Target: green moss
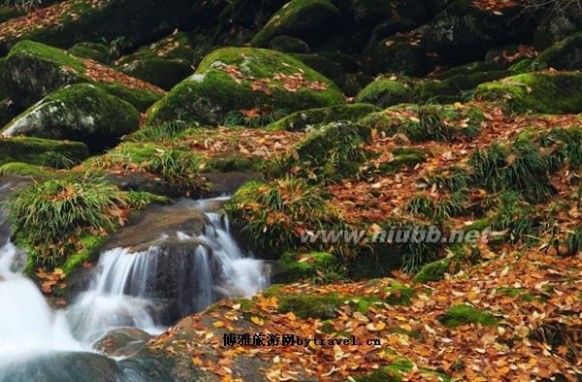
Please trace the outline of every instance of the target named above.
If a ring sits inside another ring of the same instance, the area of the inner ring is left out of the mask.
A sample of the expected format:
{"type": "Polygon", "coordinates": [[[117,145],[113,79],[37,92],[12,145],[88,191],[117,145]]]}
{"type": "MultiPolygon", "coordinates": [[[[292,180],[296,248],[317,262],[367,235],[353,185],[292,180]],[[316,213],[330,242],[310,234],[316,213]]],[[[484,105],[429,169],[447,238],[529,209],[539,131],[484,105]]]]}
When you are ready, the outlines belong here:
{"type": "Polygon", "coordinates": [[[545,68],[553,68],[559,70],[575,70],[582,69],[582,33],[578,32],[548,48],[535,59],[534,64],[536,67],[545,68]]]}
{"type": "Polygon", "coordinates": [[[439,321],[446,326],[453,329],[461,325],[472,324],[480,324],[484,326],[494,326],[498,325],[498,320],[489,313],[477,309],[465,304],[461,304],[452,307],[445,312],[445,314],[439,317],[439,321]]]}
{"type": "Polygon", "coordinates": [[[113,95],[132,105],[136,109],[141,112],[146,111],[149,107],[162,98],[162,95],[146,89],[129,88],[119,84],[113,83],[100,83],[96,85],[107,91],[113,95]]]}
{"type": "Polygon", "coordinates": [[[121,71],[133,77],[140,79],[164,89],[169,90],[178,83],[193,73],[190,61],[179,59],[167,59],[156,57],[154,58],[140,59],[129,63],[121,68],[121,71]]]}
{"type": "Polygon", "coordinates": [[[476,89],[478,85],[510,76],[512,73],[508,71],[492,71],[485,72],[453,76],[445,80],[435,81],[427,80],[423,81],[418,85],[417,92],[418,99],[429,101],[449,96],[453,96],[449,100],[461,101],[469,91],[476,89]]]}
{"type": "Polygon", "coordinates": [[[336,294],[331,294],[319,296],[320,295],[284,295],[279,297],[278,311],[281,313],[293,312],[297,316],[303,319],[311,318],[320,319],[330,319],[338,316],[336,310],[343,306],[343,300],[336,294]]]}
{"type": "Polygon", "coordinates": [[[437,281],[442,279],[447,272],[449,272],[450,263],[450,259],[442,259],[434,262],[429,263],[422,267],[420,271],[414,276],[413,281],[419,283],[426,283],[432,281],[437,281]]]}
{"type": "Polygon", "coordinates": [[[61,268],[66,275],[70,275],[75,271],[82,267],[83,263],[94,260],[97,256],[101,247],[105,242],[107,238],[106,236],[97,236],[89,234],[85,234],[78,238],[79,241],[78,250],[67,258],[61,268]]]}
{"type": "Polygon", "coordinates": [[[511,111],[521,113],[528,111],[551,114],[557,114],[576,113],[582,111],[582,74],[574,72],[562,72],[558,73],[528,73],[506,78],[500,81],[482,84],[476,90],[475,98],[479,100],[501,102],[511,111]]]}
{"type": "Polygon", "coordinates": [[[0,164],[11,162],[22,162],[42,166],[56,167],[57,168],[70,167],[89,157],[89,148],[84,144],[79,142],[61,141],[36,138],[22,137],[7,138],[0,139],[0,164]]]}
{"type": "Polygon", "coordinates": [[[277,263],[277,273],[274,277],[277,281],[286,283],[309,279],[312,282],[320,282],[325,283],[332,282],[336,282],[345,278],[338,260],[334,255],[323,252],[312,252],[304,254],[299,254],[291,252],[284,253],[277,263]]]}
{"type": "Polygon", "coordinates": [[[103,44],[94,43],[88,42],[83,42],[76,44],[67,51],[77,57],[82,58],[88,59],[105,64],[109,63],[111,59],[110,55],[109,48],[103,44]]]}
{"type": "Polygon", "coordinates": [[[406,77],[399,77],[393,76],[391,77],[380,77],[365,87],[355,98],[357,102],[370,103],[384,108],[398,104],[407,103],[413,101],[415,88],[414,87],[414,82],[406,77]]]}
{"type": "Polygon", "coordinates": [[[79,60],[62,50],[51,46],[36,42],[25,40],[17,43],[10,51],[8,57],[9,59],[20,55],[32,55],[51,62],[60,66],[65,66],[72,69],[79,74],[84,73],[86,67],[79,60]]]}
{"type": "Polygon", "coordinates": [[[363,136],[367,133],[357,125],[349,123],[333,123],[320,126],[294,147],[294,152],[286,156],[281,162],[280,168],[272,174],[278,176],[290,172],[295,176],[302,174],[308,179],[324,181],[331,181],[340,179],[357,173],[361,164],[366,160],[367,154],[362,147],[364,141],[363,136]]]}
{"type": "Polygon", "coordinates": [[[334,106],[326,108],[309,109],[296,112],[268,125],[268,129],[277,130],[302,131],[314,125],[332,123],[330,122],[351,121],[355,121],[360,119],[371,113],[380,111],[380,109],[370,104],[362,104],[359,103],[355,104],[334,106]]]}
{"type": "Polygon", "coordinates": [[[331,1],[325,0],[292,0],[274,14],[267,24],[257,33],[251,42],[252,46],[262,47],[266,47],[273,38],[282,35],[287,35],[299,38],[309,38],[329,32],[327,28],[339,19],[340,13],[331,1]]]}
{"type": "Polygon", "coordinates": [[[408,287],[397,283],[395,283],[385,290],[390,294],[383,300],[390,305],[403,305],[407,306],[411,305],[411,300],[416,294],[416,289],[408,287]]]}
{"type": "Polygon", "coordinates": [[[418,164],[426,161],[430,154],[423,149],[402,147],[392,149],[393,156],[392,161],[380,164],[379,170],[383,173],[393,173],[404,167],[411,169],[415,167],[418,164]]]}
{"type": "Polygon", "coordinates": [[[10,162],[0,166],[0,175],[30,176],[36,178],[47,178],[53,176],[53,172],[51,168],[37,166],[32,164],[17,162],[10,162]]]}
{"type": "Polygon", "coordinates": [[[243,48],[221,48],[205,57],[194,74],[174,87],[167,96],[153,106],[148,113],[150,123],[154,125],[164,121],[177,120],[213,125],[223,123],[229,113],[245,110],[256,109],[267,112],[291,112],[310,108],[330,106],[343,103],[345,99],[333,83],[299,61],[283,53],[261,49],[243,48]],[[290,92],[288,87],[292,78],[299,79],[302,85],[290,92]]]}
{"type": "Polygon", "coordinates": [[[288,36],[278,36],[273,38],[268,45],[269,49],[275,50],[287,53],[309,53],[310,49],[309,45],[304,41],[300,39],[295,38],[288,36]]]}
{"type": "Polygon", "coordinates": [[[363,375],[353,376],[352,379],[358,382],[401,382],[403,376],[411,371],[414,366],[412,362],[404,358],[401,358],[396,360],[389,365],[373,372],[363,375]]]}

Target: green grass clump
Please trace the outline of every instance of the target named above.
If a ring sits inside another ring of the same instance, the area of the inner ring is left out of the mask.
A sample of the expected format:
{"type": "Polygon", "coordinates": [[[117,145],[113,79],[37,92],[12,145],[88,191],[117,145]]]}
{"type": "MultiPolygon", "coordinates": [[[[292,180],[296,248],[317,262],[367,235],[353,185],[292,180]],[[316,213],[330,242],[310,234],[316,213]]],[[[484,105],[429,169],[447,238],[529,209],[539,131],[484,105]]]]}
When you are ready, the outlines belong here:
{"type": "Polygon", "coordinates": [[[20,192],[9,203],[9,217],[15,227],[15,235],[19,243],[23,243],[33,249],[36,256],[31,260],[38,265],[56,266],[64,261],[75,250],[75,244],[68,239],[86,230],[90,230],[94,232],[109,231],[116,227],[119,223],[119,210],[128,207],[128,198],[122,191],[98,178],[87,176],[77,179],[72,178],[52,180],[34,184],[20,192]]]}
{"type": "Polygon", "coordinates": [[[439,321],[446,326],[453,329],[461,325],[470,324],[480,324],[484,326],[495,326],[498,324],[498,320],[489,313],[477,309],[471,306],[464,304],[459,304],[448,309],[445,314],[439,317],[439,321]]]}
{"type": "Polygon", "coordinates": [[[196,180],[196,175],[200,167],[200,163],[197,157],[192,155],[184,151],[173,149],[161,150],[163,149],[158,149],[156,154],[147,167],[148,172],[158,175],[164,180],[170,183],[175,184],[194,185],[196,180]]]}
{"type": "Polygon", "coordinates": [[[451,263],[449,259],[442,259],[427,264],[421,268],[421,270],[414,276],[413,281],[420,283],[426,283],[432,281],[437,281],[442,279],[447,272],[449,272],[450,265],[451,263]]]}

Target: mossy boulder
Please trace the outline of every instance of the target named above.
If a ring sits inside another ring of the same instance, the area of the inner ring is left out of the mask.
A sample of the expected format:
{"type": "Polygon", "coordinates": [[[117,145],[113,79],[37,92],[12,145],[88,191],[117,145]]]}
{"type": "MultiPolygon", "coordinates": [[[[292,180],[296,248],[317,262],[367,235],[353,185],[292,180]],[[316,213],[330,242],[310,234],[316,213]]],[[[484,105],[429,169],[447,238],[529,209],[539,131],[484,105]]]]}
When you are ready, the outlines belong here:
{"type": "Polygon", "coordinates": [[[425,101],[441,101],[441,103],[452,103],[457,101],[461,101],[469,95],[469,92],[477,88],[480,84],[504,78],[516,74],[510,71],[498,70],[500,71],[487,71],[468,74],[460,74],[449,77],[443,80],[424,80],[418,83],[415,94],[417,99],[425,101]]]}
{"type": "Polygon", "coordinates": [[[478,9],[471,0],[456,0],[432,20],[425,40],[426,48],[430,51],[446,55],[453,62],[465,62],[469,60],[482,59],[488,49],[500,44],[506,44],[514,42],[526,41],[531,35],[535,27],[535,20],[522,14],[519,7],[506,8],[499,12],[492,10],[478,9]]]}
{"type": "Polygon", "coordinates": [[[140,79],[164,89],[169,90],[178,83],[193,73],[193,69],[189,61],[182,59],[149,58],[147,59],[139,59],[124,66],[121,71],[133,77],[140,79]]]}
{"type": "Polygon", "coordinates": [[[87,144],[94,151],[102,150],[117,143],[120,137],[138,128],[139,113],[132,105],[91,84],[77,84],[68,86],[54,92],[16,118],[6,126],[2,133],[3,137],[12,137],[21,135],[42,138],[79,141],[87,144]]]}
{"type": "Polygon", "coordinates": [[[268,45],[269,49],[275,50],[287,53],[309,53],[311,49],[309,45],[304,41],[300,39],[288,36],[281,35],[283,36],[278,36],[271,40],[268,45]]]}
{"type": "Polygon", "coordinates": [[[310,127],[317,125],[343,121],[356,121],[371,113],[380,111],[380,109],[374,105],[362,103],[355,104],[335,106],[324,108],[309,109],[301,111],[295,112],[279,120],[268,125],[269,129],[277,130],[302,131],[310,127]]]}
{"type": "Polygon", "coordinates": [[[109,49],[106,45],[98,43],[87,42],[83,42],[75,44],[67,51],[76,57],[88,59],[105,64],[109,64],[111,60],[111,55],[109,49]]]}
{"type": "MultiPolygon", "coordinates": [[[[14,46],[7,58],[5,69],[5,79],[7,91],[18,109],[22,110],[43,98],[53,91],[70,84],[90,82],[99,86],[104,85],[108,88],[118,88],[122,90],[117,95],[131,103],[136,98],[148,98],[147,106],[151,104],[161,97],[162,93],[159,89],[94,62],[80,59],[60,49],[32,41],[22,41],[14,46]]],[[[142,108],[144,106],[136,103],[136,107],[142,108]]]]}
{"type": "Polygon", "coordinates": [[[275,13],[269,21],[253,39],[250,45],[258,47],[267,47],[270,42],[277,36],[286,35],[304,40],[312,46],[324,41],[341,27],[341,13],[331,1],[327,0],[292,0],[275,13]]]}
{"type": "Polygon", "coordinates": [[[474,96],[478,100],[501,102],[513,112],[525,112],[529,111],[552,114],[577,113],[582,111],[582,74],[577,72],[562,72],[556,73],[541,72],[537,73],[527,73],[505,78],[500,81],[485,83],[478,87],[474,96]]]}
{"type": "Polygon", "coordinates": [[[20,137],[4,138],[0,139],[0,164],[11,162],[22,162],[41,166],[45,166],[61,168],[76,164],[89,157],[89,149],[84,143],[67,141],[60,141],[36,138],[20,137]]]}
{"type": "Polygon", "coordinates": [[[578,32],[555,44],[546,50],[534,60],[534,63],[537,67],[552,68],[559,70],[577,70],[582,69],[582,32],[578,32]]]}
{"type": "Polygon", "coordinates": [[[429,66],[427,52],[424,45],[419,42],[421,40],[415,35],[410,35],[400,36],[396,35],[383,40],[377,45],[372,54],[372,70],[376,73],[395,73],[404,75],[420,77],[427,73],[429,66]]]}
{"type": "Polygon", "coordinates": [[[165,121],[179,120],[187,122],[199,122],[203,124],[219,124],[234,113],[238,114],[243,110],[260,110],[266,113],[272,112],[287,113],[303,109],[336,105],[344,103],[344,97],[335,85],[328,79],[294,58],[279,52],[269,50],[249,48],[221,48],[205,57],[194,74],[178,84],[161,100],[151,107],[148,112],[149,122],[154,124],[165,121]]]}
{"type": "Polygon", "coordinates": [[[384,108],[398,104],[412,102],[414,97],[415,85],[414,81],[406,77],[398,76],[381,76],[361,90],[359,94],[355,98],[357,102],[369,103],[384,108]]]}

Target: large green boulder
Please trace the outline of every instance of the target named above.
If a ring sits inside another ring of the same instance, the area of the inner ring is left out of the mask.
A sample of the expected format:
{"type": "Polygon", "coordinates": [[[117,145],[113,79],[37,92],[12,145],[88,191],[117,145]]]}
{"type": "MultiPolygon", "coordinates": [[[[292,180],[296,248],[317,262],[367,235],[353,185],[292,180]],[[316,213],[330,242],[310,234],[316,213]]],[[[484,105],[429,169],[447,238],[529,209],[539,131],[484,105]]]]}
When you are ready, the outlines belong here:
{"type": "Polygon", "coordinates": [[[140,79],[164,89],[169,90],[178,83],[193,73],[193,69],[190,61],[182,59],[167,59],[155,57],[156,58],[138,59],[124,66],[121,71],[133,77],[140,79]]]}
{"type": "Polygon", "coordinates": [[[14,102],[16,107],[21,110],[38,101],[53,91],[70,84],[81,83],[91,83],[102,87],[133,104],[142,111],[161,97],[164,92],[147,83],[143,82],[95,62],[78,58],[60,49],[32,41],[22,41],[15,45],[8,55],[4,69],[7,92],[14,102]]]}
{"type": "Polygon", "coordinates": [[[174,87],[164,98],[152,106],[148,112],[148,120],[153,123],[177,120],[207,124],[222,124],[226,118],[243,117],[245,112],[252,112],[282,114],[309,108],[330,106],[344,103],[344,97],[338,89],[331,81],[296,59],[279,52],[261,49],[245,48],[221,48],[205,57],[194,74],[174,87]]]}
{"type": "Polygon", "coordinates": [[[578,32],[567,38],[557,43],[543,52],[535,61],[535,65],[539,67],[552,68],[560,70],[575,70],[582,69],[582,32],[578,32]]]}
{"type": "Polygon", "coordinates": [[[582,73],[576,72],[559,72],[555,73],[541,72],[539,73],[527,73],[505,78],[499,81],[485,83],[478,86],[475,95],[476,100],[500,102],[512,111],[517,112],[530,112],[553,114],[578,113],[582,111],[582,73]]]}
{"type": "Polygon", "coordinates": [[[98,151],[111,146],[118,142],[120,137],[132,131],[137,129],[140,115],[138,111],[130,104],[91,84],[77,84],[63,88],[52,93],[10,122],[2,132],[2,136],[9,137],[22,135],[43,138],[78,141],[86,143],[93,151],[98,151]]]}
{"type": "Polygon", "coordinates": [[[432,20],[426,36],[425,44],[428,51],[444,54],[453,61],[468,62],[478,59],[482,59],[488,49],[497,45],[530,40],[535,26],[534,18],[524,15],[521,8],[517,7],[506,8],[501,11],[479,9],[472,0],[457,0],[432,20]]]}
{"type": "Polygon", "coordinates": [[[278,36],[285,35],[301,39],[305,41],[312,46],[323,41],[337,31],[341,23],[341,13],[331,1],[327,0],[292,0],[279,10],[253,39],[251,45],[258,47],[267,47],[270,41],[278,36]]]}
{"type": "Polygon", "coordinates": [[[400,76],[381,76],[361,90],[355,98],[357,102],[361,102],[373,104],[384,108],[398,104],[412,102],[415,89],[415,84],[413,80],[409,78],[400,76]]]}
{"type": "Polygon", "coordinates": [[[105,64],[109,64],[111,60],[112,56],[110,48],[103,44],[98,43],[86,42],[82,42],[76,44],[69,49],[68,52],[77,57],[82,58],[89,59],[105,64]]]}
{"type": "Polygon", "coordinates": [[[24,137],[0,138],[0,164],[4,164],[12,162],[19,162],[43,166],[47,166],[60,168],[79,163],[89,157],[89,149],[84,143],[68,141],[60,141],[36,138],[24,137]]]}

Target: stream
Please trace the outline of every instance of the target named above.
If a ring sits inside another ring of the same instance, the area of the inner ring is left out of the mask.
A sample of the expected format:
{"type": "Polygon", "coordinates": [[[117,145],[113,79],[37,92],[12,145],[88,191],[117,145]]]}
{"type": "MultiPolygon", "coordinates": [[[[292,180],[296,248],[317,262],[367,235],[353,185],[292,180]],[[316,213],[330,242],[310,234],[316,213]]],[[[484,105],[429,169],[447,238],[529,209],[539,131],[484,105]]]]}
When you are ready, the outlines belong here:
{"type": "MultiPolygon", "coordinates": [[[[2,245],[0,249],[0,302],[2,309],[0,316],[0,382],[64,382],[103,381],[138,382],[175,380],[153,362],[131,359],[124,354],[108,357],[96,350],[96,344],[110,333],[128,328],[151,335],[160,334],[179,318],[203,309],[219,299],[227,297],[249,297],[268,285],[269,279],[268,267],[261,261],[244,255],[231,235],[228,220],[215,212],[208,211],[210,205],[225,198],[185,202],[180,208],[197,208],[204,214],[207,220],[203,233],[198,235],[186,232],[175,232],[172,246],[152,246],[145,251],[133,252],[127,248],[116,248],[103,251],[96,266],[91,270],[90,281],[85,290],[78,294],[67,309],[52,309],[36,285],[21,273],[26,255],[10,242],[9,228],[3,218],[0,222],[2,245]]],[[[171,233],[160,233],[162,239],[168,239],[171,233]]]]}

